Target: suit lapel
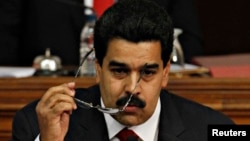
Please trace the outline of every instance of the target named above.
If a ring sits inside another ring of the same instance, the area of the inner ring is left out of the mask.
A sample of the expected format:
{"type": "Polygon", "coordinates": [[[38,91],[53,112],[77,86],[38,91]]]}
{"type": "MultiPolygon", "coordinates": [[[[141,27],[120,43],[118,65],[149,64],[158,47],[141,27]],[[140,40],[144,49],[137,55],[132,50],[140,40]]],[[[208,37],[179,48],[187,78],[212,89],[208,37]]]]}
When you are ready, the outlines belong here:
{"type": "Polygon", "coordinates": [[[180,134],[184,132],[185,128],[182,122],[182,120],[176,108],[172,102],[171,97],[172,96],[165,91],[164,90],[161,94],[161,109],[160,120],[159,131],[158,140],[178,141],[181,141],[178,137],[180,134]]]}
{"type": "MultiPolygon", "coordinates": [[[[95,109],[88,109],[78,108],[78,109],[74,111],[74,115],[73,113],[71,119],[71,124],[70,124],[72,129],[69,129],[69,130],[73,136],[69,137],[72,139],[73,137],[75,140],[88,141],[96,141],[100,140],[105,141],[109,141],[107,128],[103,113],[102,113],[95,109]]],[[[76,95],[76,97],[83,100],[87,102],[92,102],[94,106],[95,105],[99,104],[100,106],[100,93],[99,88],[96,86],[87,90],[85,89],[77,90],[76,95]]]]}
{"type": "Polygon", "coordinates": [[[65,138],[65,141],[79,140],[80,141],[92,141],[96,140],[108,141],[108,135],[106,125],[103,114],[98,111],[95,109],[84,109],[78,108],[72,115],[70,121],[70,126],[67,134],[65,138]]]}

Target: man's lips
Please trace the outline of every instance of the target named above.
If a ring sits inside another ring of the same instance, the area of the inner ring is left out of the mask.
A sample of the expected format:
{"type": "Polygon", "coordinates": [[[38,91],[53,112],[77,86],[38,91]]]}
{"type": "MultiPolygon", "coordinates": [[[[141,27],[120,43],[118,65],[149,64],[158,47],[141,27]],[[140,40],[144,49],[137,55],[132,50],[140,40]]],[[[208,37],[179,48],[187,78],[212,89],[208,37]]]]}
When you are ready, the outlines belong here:
{"type": "Polygon", "coordinates": [[[135,111],[139,109],[139,107],[130,105],[128,105],[124,110],[124,112],[129,113],[135,112],[135,111]]]}

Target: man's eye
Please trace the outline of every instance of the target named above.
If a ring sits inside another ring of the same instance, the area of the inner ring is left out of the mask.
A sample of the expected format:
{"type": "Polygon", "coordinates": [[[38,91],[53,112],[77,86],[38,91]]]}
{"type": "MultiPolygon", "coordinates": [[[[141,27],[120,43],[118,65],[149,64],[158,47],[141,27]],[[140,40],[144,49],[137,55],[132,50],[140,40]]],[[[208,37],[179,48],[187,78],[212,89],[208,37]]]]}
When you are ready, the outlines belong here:
{"type": "Polygon", "coordinates": [[[154,70],[145,70],[142,72],[144,76],[148,77],[151,76],[157,72],[154,70]]]}
{"type": "Polygon", "coordinates": [[[113,68],[112,70],[111,68],[111,72],[116,76],[120,76],[119,77],[125,76],[128,72],[128,70],[127,69],[119,68],[113,68]]]}

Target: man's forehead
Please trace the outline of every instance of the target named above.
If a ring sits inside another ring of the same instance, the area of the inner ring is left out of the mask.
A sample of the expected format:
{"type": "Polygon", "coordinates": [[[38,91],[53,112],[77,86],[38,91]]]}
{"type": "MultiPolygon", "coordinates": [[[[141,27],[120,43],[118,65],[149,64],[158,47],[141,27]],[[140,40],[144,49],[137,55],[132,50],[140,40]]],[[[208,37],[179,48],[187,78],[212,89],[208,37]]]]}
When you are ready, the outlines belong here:
{"type": "Polygon", "coordinates": [[[111,48],[112,47],[118,47],[118,48],[122,46],[126,46],[128,47],[137,45],[138,47],[138,45],[142,45],[146,48],[151,45],[153,44],[157,44],[161,49],[161,42],[157,40],[145,40],[136,42],[127,40],[122,38],[114,38],[110,40],[107,45],[107,49],[111,48]]]}
{"type": "Polygon", "coordinates": [[[129,41],[122,39],[113,39],[113,40],[109,42],[107,51],[105,56],[104,57],[104,61],[107,66],[122,66],[137,67],[142,66],[146,63],[152,64],[152,63],[156,64],[157,62],[158,64],[162,61],[161,58],[161,45],[159,42],[153,41],[145,41],[137,43],[129,41]]]}

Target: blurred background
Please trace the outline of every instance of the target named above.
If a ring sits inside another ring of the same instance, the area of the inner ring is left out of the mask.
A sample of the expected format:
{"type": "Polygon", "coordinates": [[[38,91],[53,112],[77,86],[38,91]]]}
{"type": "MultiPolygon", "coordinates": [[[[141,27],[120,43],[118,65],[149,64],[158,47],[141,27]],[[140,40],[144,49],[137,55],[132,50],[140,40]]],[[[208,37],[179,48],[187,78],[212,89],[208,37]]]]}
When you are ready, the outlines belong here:
{"type": "Polygon", "coordinates": [[[197,8],[197,12],[202,31],[204,42],[203,46],[205,55],[219,55],[223,54],[242,53],[250,53],[250,20],[249,16],[250,8],[249,10],[250,1],[246,0],[235,1],[221,0],[218,1],[214,0],[194,0],[197,8]]]}
{"type": "MultiPolygon", "coordinates": [[[[0,0],[0,66],[36,66],[43,57],[49,54],[52,59],[56,60],[56,64],[61,68],[60,63],[63,67],[72,65],[77,66],[80,62],[79,58],[80,34],[86,20],[83,4],[88,0],[21,0],[17,1],[13,0],[0,0]],[[50,52],[45,53],[48,47],[50,52]],[[35,58],[36,60],[34,65],[35,58]]],[[[238,2],[223,0],[218,1],[212,0],[154,0],[159,4],[164,6],[172,17],[176,28],[182,29],[182,32],[179,36],[185,59],[185,63],[191,63],[207,67],[211,67],[200,61],[199,57],[236,54],[248,54],[244,58],[240,57],[238,62],[245,60],[250,60],[250,41],[250,20],[248,14],[250,11],[248,7],[250,5],[250,1],[246,0],[241,0],[238,2]]],[[[221,62],[228,63],[227,58],[221,62]]],[[[94,1],[104,2],[104,0],[96,0],[94,1]]],[[[249,61],[244,64],[250,65],[249,61]]],[[[213,60],[211,62],[217,62],[213,60]]]]}

